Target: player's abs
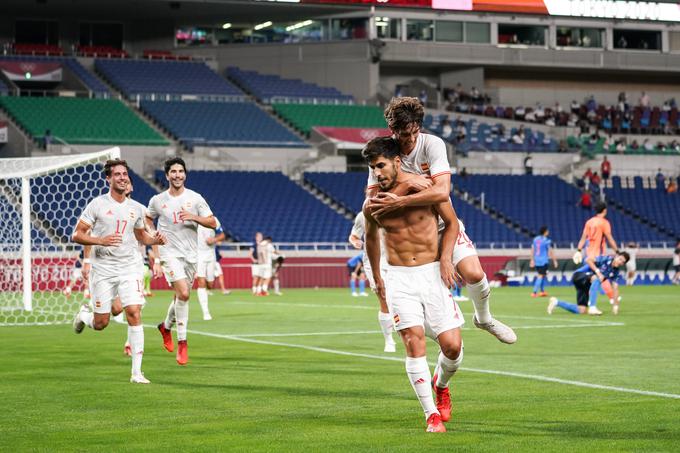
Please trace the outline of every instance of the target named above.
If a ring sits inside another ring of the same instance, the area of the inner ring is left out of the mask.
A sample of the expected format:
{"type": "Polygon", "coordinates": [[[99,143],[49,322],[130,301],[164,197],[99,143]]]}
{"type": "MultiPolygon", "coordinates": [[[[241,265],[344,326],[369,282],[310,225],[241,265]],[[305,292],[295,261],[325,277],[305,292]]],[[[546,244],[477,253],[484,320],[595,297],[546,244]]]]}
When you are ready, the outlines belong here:
{"type": "Polygon", "coordinates": [[[424,215],[420,209],[420,213],[414,212],[400,218],[392,219],[383,223],[385,230],[385,242],[388,264],[395,266],[417,266],[433,262],[438,259],[438,232],[436,219],[432,214],[424,215]]]}

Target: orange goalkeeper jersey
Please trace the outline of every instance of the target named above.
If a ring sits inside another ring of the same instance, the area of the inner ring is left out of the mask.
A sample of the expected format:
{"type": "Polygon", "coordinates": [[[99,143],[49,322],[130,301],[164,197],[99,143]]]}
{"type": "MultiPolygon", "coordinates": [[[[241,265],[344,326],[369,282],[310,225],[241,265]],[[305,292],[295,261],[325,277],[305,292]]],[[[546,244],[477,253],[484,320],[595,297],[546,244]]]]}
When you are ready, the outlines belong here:
{"type": "Polygon", "coordinates": [[[586,257],[597,257],[605,254],[606,246],[606,238],[605,234],[611,234],[611,226],[609,221],[602,217],[594,216],[586,222],[584,229],[588,243],[586,253],[586,257]]]}

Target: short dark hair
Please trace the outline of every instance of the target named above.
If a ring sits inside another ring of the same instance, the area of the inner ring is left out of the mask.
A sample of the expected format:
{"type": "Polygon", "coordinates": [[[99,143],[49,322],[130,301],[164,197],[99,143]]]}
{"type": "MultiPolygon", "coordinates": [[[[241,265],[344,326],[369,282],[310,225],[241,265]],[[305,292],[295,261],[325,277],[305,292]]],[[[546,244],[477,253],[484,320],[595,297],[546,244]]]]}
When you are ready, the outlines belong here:
{"type": "Polygon", "coordinates": [[[376,137],[368,142],[362,150],[362,156],[366,161],[368,163],[381,156],[391,160],[400,155],[399,143],[391,137],[376,137]]]}
{"type": "Polygon", "coordinates": [[[106,161],[104,167],[104,173],[106,177],[110,177],[111,176],[112,168],[116,166],[122,165],[123,166],[129,171],[129,166],[125,160],[121,159],[112,159],[106,161]]]}
{"type": "Polygon", "coordinates": [[[179,157],[174,157],[165,161],[164,166],[166,176],[169,173],[170,169],[173,165],[178,164],[182,166],[185,172],[187,171],[186,169],[186,165],[183,159],[179,157]]]}
{"type": "Polygon", "coordinates": [[[420,99],[413,97],[400,97],[393,98],[387,106],[384,112],[384,116],[387,123],[388,127],[394,131],[399,130],[403,130],[411,124],[416,123],[419,127],[422,126],[424,115],[424,109],[420,99]]]}
{"type": "Polygon", "coordinates": [[[595,206],[595,210],[596,214],[600,214],[601,213],[606,209],[607,209],[607,204],[604,202],[598,202],[595,206]]]}
{"type": "Polygon", "coordinates": [[[540,233],[541,235],[545,234],[546,231],[548,231],[548,227],[545,225],[544,225],[540,227],[540,233]]]}
{"type": "Polygon", "coordinates": [[[625,263],[626,263],[630,260],[630,256],[628,252],[624,251],[620,252],[619,251],[618,255],[623,256],[625,259],[625,263]]]}

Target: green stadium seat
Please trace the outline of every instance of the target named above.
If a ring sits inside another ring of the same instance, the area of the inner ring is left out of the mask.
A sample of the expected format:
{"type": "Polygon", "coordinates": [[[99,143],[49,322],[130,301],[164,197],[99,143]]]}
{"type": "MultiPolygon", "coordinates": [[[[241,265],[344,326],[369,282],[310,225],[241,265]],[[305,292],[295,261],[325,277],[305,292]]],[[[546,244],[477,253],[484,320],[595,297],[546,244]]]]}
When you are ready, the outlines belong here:
{"type": "Polygon", "coordinates": [[[359,128],[387,128],[382,109],[376,106],[348,105],[303,104],[273,104],[274,112],[302,133],[309,135],[313,127],[317,126],[359,128]]]}

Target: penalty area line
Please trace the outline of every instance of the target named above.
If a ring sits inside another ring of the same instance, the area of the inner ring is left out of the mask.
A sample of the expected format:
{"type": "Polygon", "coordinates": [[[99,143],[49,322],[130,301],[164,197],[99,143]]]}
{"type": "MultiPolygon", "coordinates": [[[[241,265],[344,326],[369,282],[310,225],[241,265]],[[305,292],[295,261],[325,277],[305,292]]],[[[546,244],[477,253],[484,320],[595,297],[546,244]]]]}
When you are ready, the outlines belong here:
{"type": "MultiPolygon", "coordinates": [[[[680,394],[667,393],[596,384],[586,382],[562,379],[545,376],[496,370],[490,370],[473,368],[461,367],[461,370],[477,373],[505,376],[560,384],[609,391],[673,399],[680,399],[680,394]]],[[[194,330],[188,330],[188,333],[210,337],[261,345],[285,347],[344,356],[365,358],[397,362],[404,362],[403,358],[383,356],[379,355],[361,353],[311,346],[247,338],[236,335],[229,335],[198,331],[194,330]]],[[[431,362],[430,366],[435,366],[431,362]]]]}

